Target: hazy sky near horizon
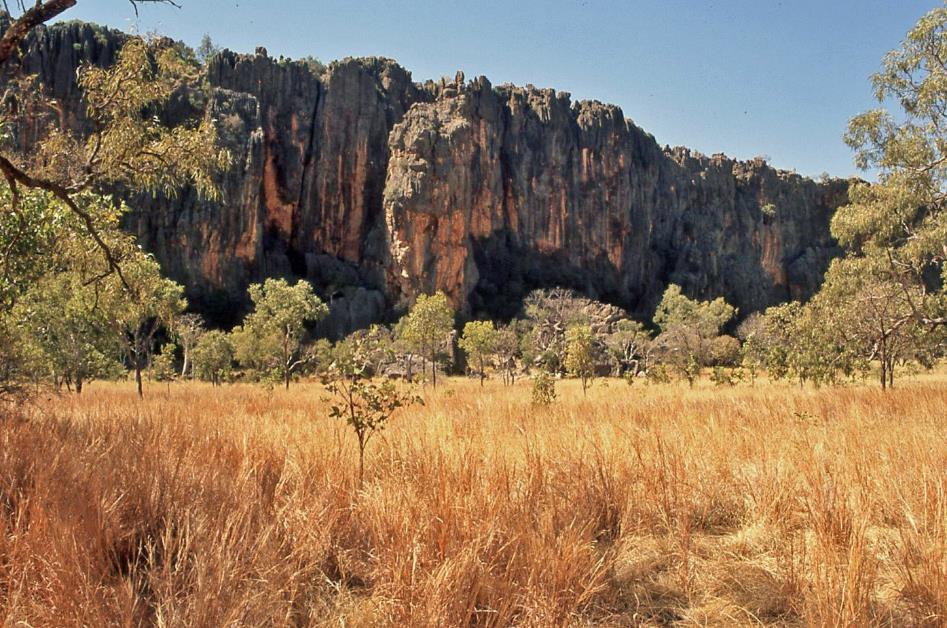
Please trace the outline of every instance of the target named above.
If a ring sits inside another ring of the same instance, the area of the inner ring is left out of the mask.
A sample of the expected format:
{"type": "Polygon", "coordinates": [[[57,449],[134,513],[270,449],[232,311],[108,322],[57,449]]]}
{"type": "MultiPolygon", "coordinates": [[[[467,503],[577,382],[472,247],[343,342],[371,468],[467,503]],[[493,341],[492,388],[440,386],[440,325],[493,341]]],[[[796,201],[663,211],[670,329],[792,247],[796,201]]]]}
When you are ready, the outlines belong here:
{"type": "Polygon", "coordinates": [[[594,99],[619,105],[627,116],[663,144],[684,145],[708,154],[723,152],[740,160],[767,154],[775,166],[814,176],[826,172],[839,177],[858,173],[842,137],[850,117],[874,106],[869,78],[879,67],[884,54],[898,45],[918,18],[939,4],[933,0],[608,0],[537,0],[461,2],[457,0],[179,0],[180,7],[142,5],[137,16],[125,0],[82,0],[61,17],[94,21],[127,31],[159,32],[196,46],[205,32],[220,46],[247,52],[264,45],[271,56],[314,56],[325,62],[348,56],[387,56],[400,62],[418,81],[465,72],[468,79],[484,74],[494,83],[530,84],[570,92],[574,99],[594,99]]]}

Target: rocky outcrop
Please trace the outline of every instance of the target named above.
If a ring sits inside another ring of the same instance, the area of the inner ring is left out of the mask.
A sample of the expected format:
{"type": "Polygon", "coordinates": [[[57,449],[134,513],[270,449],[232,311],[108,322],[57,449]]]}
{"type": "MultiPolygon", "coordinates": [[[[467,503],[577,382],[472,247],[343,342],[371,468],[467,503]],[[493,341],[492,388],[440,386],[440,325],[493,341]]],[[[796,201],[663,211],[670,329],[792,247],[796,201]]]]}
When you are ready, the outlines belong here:
{"type": "Polygon", "coordinates": [[[172,209],[139,198],[139,210],[128,223],[146,245],[162,259],[169,273],[189,287],[189,296],[206,307],[239,312],[247,284],[273,275],[307,278],[332,305],[330,319],[323,326],[333,336],[382,318],[388,310],[381,262],[385,259],[381,195],[387,164],[387,135],[419,93],[407,72],[389,60],[345,60],[333,64],[321,78],[306,64],[274,61],[266,57],[224,53],[211,60],[207,70],[208,107],[218,121],[223,139],[236,160],[222,183],[222,201],[213,203],[189,199],[171,203],[172,209]],[[161,240],[162,233],[177,240],[161,240]]]}
{"type": "MultiPolygon", "coordinates": [[[[530,87],[493,86],[484,78],[415,83],[408,72],[388,59],[346,59],[327,66],[269,58],[262,49],[252,56],[223,52],[208,63],[203,84],[180,96],[164,113],[170,120],[208,114],[216,118],[222,139],[234,157],[234,166],[221,178],[221,201],[200,200],[189,189],[172,199],[134,195],[127,225],[160,260],[166,272],[185,285],[192,304],[220,323],[234,322],[246,305],[246,284],[271,276],[307,278],[333,307],[322,331],[333,336],[383,318],[410,304],[419,293],[442,289],[466,315],[511,316],[524,295],[536,287],[561,285],[645,315],[669,282],[679,283],[691,297],[723,296],[746,312],[814,291],[836,249],[827,229],[833,211],[847,197],[845,181],[817,182],[771,168],[762,161],[744,162],[661,147],[616,107],[595,102],[573,102],[568,94],[530,87]]],[[[30,43],[24,64],[44,80],[69,113],[63,123],[81,129],[82,109],[73,78],[79,62],[110,63],[122,36],[87,24],[69,23],[42,30],[30,43]]]]}
{"type": "Polygon", "coordinates": [[[626,119],[619,108],[591,101],[572,103],[567,94],[529,88],[493,87],[483,77],[468,84],[460,81],[440,91],[434,101],[415,105],[391,132],[385,203],[391,260],[388,283],[391,294],[409,301],[417,293],[442,289],[459,309],[512,313],[525,292],[534,286],[561,285],[640,311],[651,306],[669,282],[679,283],[689,293],[700,297],[723,296],[746,312],[811,293],[836,249],[827,226],[834,210],[846,198],[845,182],[817,183],[793,174],[773,170],[762,162],[737,162],[722,156],[706,157],[681,149],[661,149],[651,137],[626,119]]]}

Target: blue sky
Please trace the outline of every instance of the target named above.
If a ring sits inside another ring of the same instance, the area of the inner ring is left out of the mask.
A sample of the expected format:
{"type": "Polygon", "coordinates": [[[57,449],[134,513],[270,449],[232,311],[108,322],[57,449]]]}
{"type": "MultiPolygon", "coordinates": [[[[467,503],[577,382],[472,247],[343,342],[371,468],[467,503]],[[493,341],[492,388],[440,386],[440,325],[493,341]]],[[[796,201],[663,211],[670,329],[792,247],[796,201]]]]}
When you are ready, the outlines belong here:
{"type": "Polygon", "coordinates": [[[708,154],[722,152],[744,160],[763,153],[777,166],[805,174],[845,176],[857,173],[842,137],[849,117],[874,106],[869,80],[886,51],[896,47],[919,17],[939,4],[932,0],[713,0],[521,0],[462,2],[455,0],[179,0],[182,8],[143,5],[138,18],[125,0],[82,0],[62,17],[95,21],[128,31],[159,32],[195,45],[206,31],[219,45],[243,52],[265,45],[271,56],[314,56],[324,61],[350,56],[379,55],[396,59],[419,80],[451,76],[460,68],[470,79],[483,73],[494,83],[534,84],[570,92],[574,99],[595,99],[621,106],[625,115],[665,144],[685,145],[708,154]]]}

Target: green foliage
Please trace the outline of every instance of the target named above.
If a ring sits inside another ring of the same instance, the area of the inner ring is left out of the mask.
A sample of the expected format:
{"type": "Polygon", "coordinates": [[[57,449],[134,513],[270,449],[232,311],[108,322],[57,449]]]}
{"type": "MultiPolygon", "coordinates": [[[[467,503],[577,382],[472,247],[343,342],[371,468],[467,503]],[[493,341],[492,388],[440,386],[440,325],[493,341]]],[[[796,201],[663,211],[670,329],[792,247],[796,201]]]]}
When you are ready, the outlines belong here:
{"type": "Polygon", "coordinates": [[[284,279],[268,279],[262,284],[252,284],[248,290],[254,309],[245,319],[242,326],[234,329],[233,336],[236,357],[241,365],[252,370],[260,380],[271,382],[282,381],[287,389],[293,376],[308,360],[302,349],[302,343],[306,330],[305,323],[321,320],[328,314],[328,307],[313,293],[310,283],[301,280],[291,287],[284,279]]]}
{"type": "Polygon", "coordinates": [[[122,265],[125,283],[112,279],[100,289],[100,303],[106,313],[108,323],[121,345],[127,359],[135,373],[139,395],[142,396],[141,374],[151,354],[155,335],[162,328],[169,329],[175,318],[185,310],[186,304],[181,286],[162,276],[158,263],[149,256],[141,254],[125,261],[122,265]]]}
{"type": "Polygon", "coordinates": [[[432,364],[432,382],[436,388],[436,374],[439,355],[446,347],[453,329],[455,314],[443,292],[439,291],[433,295],[419,295],[414,306],[403,320],[400,327],[400,336],[409,348],[419,353],[432,364]]]}
{"type": "Polygon", "coordinates": [[[853,375],[859,366],[853,359],[853,354],[837,334],[830,311],[823,313],[810,305],[804,306],[796,301],[767,309],[763,317],[762,326],[748,342],[748,349],[754,352],[757,360],[764,364],[770,377],[774,379],[790,378],[798,380],[800,384],[808,381],[818,385],[837,382],[840,375],[853,375]]]}
{"type": "Polygon", "coordinates": [[[565,365],[567,372],[576,377],[580,378],[584,396],[595,375],[596,355],[593,336],[591,327],[584,325],[578,325],[568,328],[566,335],[566,354],[565,365]]]}
{"type": "Polygon", "coordinates": [[[717,386],[734,386],[745,378],[742,370],[738,369],[729,369],[722,366],[714,366],[711,373],[711,381],[717,386]]]}
{"type": "Polygon", "coordinates": [[[220,48],[213,41],[208,33],[204,33],[196,51],[196,56],[199,62],[206,65],[211,58],[220,52],[220,48]]]}
{"type": "Polygon", "coordinates": [[[175,362],[175,353],[178,347],[173,343],[167,343],[162,346],[160,353],[152,357],[151,364],[151,377],[154,381],[163,382],[168,382],[172,381],[176,378],[177,374],[175,362]]]}
{"type": "Polygon", "coordinates": [[[74,386],[77,393],[81,393],[84,385],[91,380],[113,376],[122,369],[116,358],[121,349],[110,325],[109,312],[99,301],[98,286],[86,286],[77,272],[69,271],[52,274],[37,283],[25,293],[14,310],[14,316],[26,333],[35,359],[35,375],[50,374],[56,382],[74,386]]]}
{"type": "Polygon", "coordinates": [[[474,361],[478,365],[481,387],[486,376],[485,367],[488,358],[496,352],[499,335],[492,322],[488,321],[470,321],[465,326],[459,344],[460,348],[466,352],[470,360],[474,361]]]}
{"type": "MultiPolygon", "coordinates": [[[[192,185],[201,196],[216,197],[215,176],[229,165],[229,155],[218,148],[215,124],[209,117],[172,128],[166,125],[159,114],[175,92],[196,78],[193,65],[165,40],[146,41],[129,37],[110,68],[84,66],[77,77],[87,108],[88,134],[79,136],[62,127],[57,107],[32,78],[10,80],[4,98],[17,106],[5,107],[0,120],[0,163],[5,175],[0,186],[0,243],[0,314],[8,328],[35,323],[36,316],[10,320],[10,310],[26,291],[59,273],[74,273],[70,281],[76,295],[62,315],[44,325],[30,350],[36,362],[75,383],[113,368],[112,353],[99,350],[99,342],[77,316],[88,286],[95,296],[96,310],[136,373],[140,391],[141,370],[147,362],[155,332],[184,307],[179,286],[161,278],[158,267],[117,226],[125,205],[91,192],[104,186],[174,195],[182,186],[192,185]],[[27,143],[29,153],[17,152],[26,128],[43,139],[27,143]],[[69,342],[57,340],[61,348],[52,352],[49,339],[65,337],[68,331],[69,342]]],[[[50,295],[35,294],[31,298],[33,308],[49,307],[50,295]]]]}
{"type": "Polygon", "coordinates": [[[46,152],[59,157],[54,165],[67,171],[91,162],[97,183],[124,184],[137,189],[174,196],[184,183],[191,183],[203,196],[216,197],[218,193],[213,174],[230,166],[230,155],[218,147],[216,127],[212,119],[206,118],[191,127],[167,127],[154,112],[155,107],[162,105],[183,85],[196,79],[192,67],[174,47],[161,40],[149,42],[139,38],[130,38],[123,46],[114,65],[105,69],[89,65],[80,70],[79,84],[84,93],[90,119],[101,132],[89,139],[85,146],[80,146],[77,141],[55,133],[43,145],[55,149],[46,152]],[[75,159],[79,155],[87,155],[87,160],[75,159]]]}
{"type": "Polygon", "coordinates": [[[741,342],[741,364],[751,381],[754,382],[760,371],[766,368],[766,348],[764,343],[765,331],[765,320],[762,312],[754,312],[740,323],[736,331],[737,337],[741,342]]]}
{"type": "Polygon", "coordinates": [[[331,366],[323,376],[323,385],[332,398],[328,400],[330,417],[343,420],[350,426],[357,438],[359,451],[359,486],[362,486],[364,474],[364,452],[373,435],[384,429],[394,412],[400,408],[417,403],[423,404],[423,400],[415,394],[399,389],[392,381],[374,382],[368,374],[371,361],[371,350],[362,339],[355,337],[344,343],[344,350],[339,352],[331,366]]]}
{"type": "MultiPolygon", "coordinates": [[[[79,273],[84,283],[91,284],[106,278],[112,271],[102,259],[96,243],[89,238],[87,225],[82,218],[74,213],[55,195],[43,190],[19,189],[15,198],[10,187],[0,183],[0,205],[6,205],[9,211],[0,212],[0,246],[3,254],[0,258],[0,311],[9,310],[20,296],[42,279],[58,273],[69,272],[79,273]]],[[[87,216],[98,235],[110,249],[116,263],[141,255],[141,251],[130,237],[121,231],[118,221],[128,208],[110,197],[82,191],[72,196],[72,202],[87,216]]]]}
{"type": "Polygon", "coordinates": [[[24,327],[17,324],[16,320],[8,315],[0,315],[0,403],[16,403],[27,394],[30,382],[29,377],[38,370],[36,356],[31,351],[32,347],[24,327]]]}
{"type": "Polygon", "coordinates": [[[555,402],[557,395],[555,388],[555,381],[552,375],[546,370],[540,370],[533,379],[531,393],[532,404],[539,406],[548,406],[555,402]]]}
{"type": "Polygon", "coordinates": [[[944,329],[931,329],[918,319],[912,307],[912,301],[921,299],[920,287],[892,280],[885,263],[872,257],[850,256],[832,262],[820,292],[807,304],[789,303],[768,309],[763,316],[748,319],[738,331],[744,338],[743,363],[754,377],[756,369],[765,368],[772,379],[791,378],[818,385],[837,382],[843,377],[853,377],[866,373],[871,362],[877,360],[882,388],[893,385],[895,368],[912,364],[926,366],[931,365],[944,341],[944,329]]]}
{"type": "Polygon", "coordinates": [[[690,299],[683,295],[679,286],[671,283],[666,290],[654,316],[654,323],[661,329],[661,333],[655,340],[655,347],[662,361],[687,380],[691,387],[700,374],[701,367],[711,361],[711,348],[721,329],[736,313],[736,309],[729,305],[723,298],[702,302],[690,299]]]}
{"type": "Polygon", "coordinates": [[[947,325],[944,286],[947,232],[947,141],[943,132],[947,125],[947,70],[944,42],[947,37],[947,6],[933,10],[919,20],[900,47],[885,57],[881,71],[871,78],[880,105],[894,104],[900,109],[893,112],[880,108],[857,115],[850,122],[845,141],[856,151],[856,164],[862,168],[875,170],[879,178],[876,184],[855,183],[849,190],[849,204],[838,210],[832,221],[832,233],[853,257],[863,257],[871,262],[873,281],[904,287],[903,299],[911,309],[911,316],[920,324],[928,326],[947,325]]]}
{"type": "Polygon", "coordinates": [[[893,385],[896,366],[910,364],[928,365],[942,349],[947,307],[944,288],[947,230],[945,207],[947,184],[947,144],[943,130],[947,124],[947,71],[944,42],[947,37],[947,8],[941,7],[923,16],[899,48],[885,56],[882,70],[871,79],[880,105],[895,104],[901,109],[893,113],[881,107],[856,116],[850,122],[845,141],[856,151],[857,166],[878,172],[878,184],[851,183],[848,204],[838,210],[832,221],[832,233],[846,249],[846,256],[832,263],[820,292],[805,306],[787,306],[767,312],[763,328],[748,340],[745,361],[767,364],[771,376],[797,376],[800,381],[833,382],[841,375],[852,376],[866,371],[870,362],[877,361],[882,388],[893,385]]]}
{"type": "Polygon", "coordinates": [[[779,379],[790,377],[798,377],[804,381],[807,370],[803,342],[811,336],[803,332],[803,327],[800,323],[802,314],[802,306],[796,301],[766,309],[759,327],[746,341],[745,352],[751,356],[752,361],[763,365],[772,379],[779,379]]]}
{"type": "MultiPolygon", "coordinates": [[[[138,381],[150,355],[154,334],[184,308],[181,286],[162,278],[157,263],[142,252],[133,239],[119,229],[119,219],[126,207],[89,191],[72,195],[71,201],[91,220],[99,239],[110,251],[111,261],[103,259],[99,244],[90,239],[83,219],[65,207],[60,199],[48,197],[44,215],[50,219],[37,224],[41,231],[29,230],[25,233],[36,234],[44,230],[49,234],[47,247],[17,255],[23,271],[16,271],[7,286],[14,286],[9,292],[18,303],[8,302],[6,315],[16,317],[11,323],[22,327],[30,339],[34,368],[32,378],[51,374],[56,383],[74,384],[79,391],[89,379],[114,376],[117,370],[116,357],[123,353],[127,363],[135,369],[138,381]],[[27,262],[38,257],[35,269],[29,270],[27,262]]],[[[26,207],[22,200],[35,194],[24,189],[19,207],[26,207]]],[[[6,267],[16,268],[16,262],[6,267]]]]}
{"type": "Polygon", "coordinates": [[[218,386],[229,379],[235,355],[234,347],[229,335],[219,330],[211,330],[200,336],[193,350],[193,358],[194,370],[200,379],[211,382],[214,386],[218,386]]]}
{"type": "Polygon", "coordinates": [[[65,229],[68,218],[53,197],[45,191],[24,190],[20,195],[18,205],[13,206],[10,187],[0,184],[0,204],[11,211],[0,211],[0,312],[11,308],[19,295],[41,277],[51,270],[55,259],[55,247],[65,229]]]}
{"type": "Polygon", "coordinates": [[[736,309],[730,305],[721,297],[710,301],[702,302],[690,299],[682,294],[680,286],[671,283],[666,290],[656,310],[653,321],[663,333],[676,327],[684,327],[694,329],[703,338],[712,338],[719,334],[721,327],[731,320],[736,313],[736,309]]]}
{"type": "Polygon", "coordinates": [[[47,100],[41,85],[26,80],[11,87],[20,106],[6,111],[0,120],[3,156],[25,176],[14,177],[23,187],[44,188],[63,200],[96,186],[122,187],[173,196],[186,184],[193,185],[200,195],[213,198],[219,194],[213,178],[230,164],[230,155],[218,147],[216,125],[210,116],[171,128],[158,113],[177,91],[196,82],[195,68],[169,40],[131,37],[124,44],[112,66],[104,68],[92,65],[83,66],[79,71],[78,82],[86,104],[90,131],[85,135],[78,135],[62,127],[58,116],[53,114],[59,107],[47,100]],[[21,128],[40,128],[41,141],[30,145],[30,153],[20,154],[15,151],[14,134],[21,128]]]}
{"type": "Polygon", "coordinates": [[[930,329],[921,323],[915,315],[913,303],[921,301],[924,297],[922,287],[912,284],[905,284],[892,279],[885,263],[872,257],[857,257],[853,256],[833,261],[821,290],[807,307],[813,311],[813,318],[821,324],[823,340],[821,344],[823,351],[841,357],[840,368],[848,374],[871,361],[878,361],[882,389],[893,385],[896,365],[910,362],[925,363],[944,339],[943,328],[930,329]]]}
{"type": "Polygon", "coordinates": [[[659,363],[651,366],[646,372],[646,378],[649,384],[666,384],[671,382],[671,374],[669,369],[666,364],[659,363]]]}

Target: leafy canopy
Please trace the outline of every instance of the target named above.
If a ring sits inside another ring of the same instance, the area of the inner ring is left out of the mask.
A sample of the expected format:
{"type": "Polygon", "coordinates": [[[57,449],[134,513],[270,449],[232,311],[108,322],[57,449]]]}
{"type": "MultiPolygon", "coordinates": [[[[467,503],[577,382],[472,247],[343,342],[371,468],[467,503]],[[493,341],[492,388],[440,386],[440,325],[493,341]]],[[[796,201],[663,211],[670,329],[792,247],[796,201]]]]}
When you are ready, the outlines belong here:
{"type": "Polygon", "coordinates": [[[47,193],[78,219],[87,238],[97,246],[112,271],[122,275],[120,262],[101,229],[114,218],[107,203],[85,204],[81,196],[94,189],[131,189],[174,197],[183,186],[192,185],[201,196],[217,197],[216,176],[230,165],[230,154],[218,147],[216,124],[209,116],[170,127],[160,113],[176,92],[194,89],[195,71],[169,40],[129,37],[111,67],[83,66],[77,79],[87,107],[86,133],[82,134],[66,125],[58,105],[46,97],[42,86],[32,76],[11,81],[4,96],[7,105],[0,114],[0,168],[8,201],[0,212],[7,223],[12,215],[19,225],[20,243],[37,239],[42,243],[48,222],[30,206],[35,200],[24,189],[47,193]]]}
{"type": "Polygon", "coordinates": [[[218,330],[211,330],[200,336],[195,345],[192,358],[197,376],[203,380],[212,382],[214,385],[218,385],[229,377],[234,359],[234,347],[228,334],[218,330]]]}
{"type": "Polygon", "coordinates": [[[832,233],[851,255],[872,258],[875,272],[885,271],[889,281],[915,289],[904,295],[913,317],[926,325],[946,325],[943,284],[947,254],[947,132],[947,6],[933,10],[919,20],[900,47],[886,55],[881,70],[871,78],[879,104],[894,103],[899,109],[893,112],[882,107],[857,115],[850,122],[845,141],[855,150],[856,165],[864,169],[876,169],[878,184],[857,183],[850,188],[850,203],[839,209],[832,222],[832,233]],[[932,281],[939,274],[940,281],[932,281]]]}
{"type": "Polygon", "coordinates": [[[595,350],[594,339],[591,327],[587,325],[577,325],[569,328],[566,333],[566,352],[565,365],[567,372],[581,379],[584,394],[595,373],[595,350]]]}
{"type": "Polygon", "coordinates": [[[305,323],[320,320],[328,315],[328,307],[314,293],[310,284],[302,280],[291,286],[285,279],[268,279],[262,284],[252,284],[248,291],[253,304],[253,310],[245,319],[243,325],[234,331],[234,341],[238,362],[256,371],[262,379],[282,378],[288,388],[290,377],[306,360],[302,352],[302,343],[306,330],[305,323]]]}
{"type": "Polygon", "coordinates": [[[736,309],[725,301],[722,297],[709,301],[702,302],[690,299],[682,293],[680,286],[671,283],[666,290],[657,308],[653,319],[655,324],[663,331],[667,331],[675,327],[685,327],[693,329],[703,338],[709,338],[717,335],[722,327],[733,318],[736,313],[736,309]]]}
{"type": "Polygon", "coordinates": [[[494,354],[497,350],[499,335],[492,321],[471,321],[466,323],[459,344],[460,348],[466,352],[469,358],[477,364],[480,372],[481,385],[485,377],[484,367],[488,358],[494,354]]]}
{"type": "Polygon", "coordinates": [[[432,295],[419,295],[415,304],[403,320],[400,326],[401,337],[410,348],[419,352],[432,363],[432,377],[436,386],[436,366],[438,359],[438,355],[447,345],[454,323],[454,313],[445,294],[439,291],[432,295]]]}

